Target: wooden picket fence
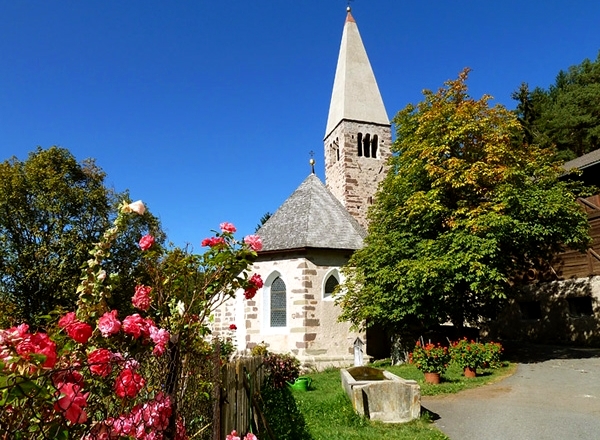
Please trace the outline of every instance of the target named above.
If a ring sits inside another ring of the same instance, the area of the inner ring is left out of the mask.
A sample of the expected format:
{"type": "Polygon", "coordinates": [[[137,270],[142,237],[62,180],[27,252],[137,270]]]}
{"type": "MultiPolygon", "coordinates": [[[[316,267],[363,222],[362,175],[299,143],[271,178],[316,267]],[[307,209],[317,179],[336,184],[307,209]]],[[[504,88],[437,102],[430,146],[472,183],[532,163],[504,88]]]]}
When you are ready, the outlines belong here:
{"type": "MultiPolygon", "coordinates": [[[[218,412],[215,416],[215,424],[220,427],[220,434],[219,439],[223,439],[233,430],[243,433],[249,432],[252,425],[255,434],[258,426],[265,427],[268,431],[268,426],[261,411],[260,398],[260,392],[265,372],[262,356],[238,358],[224,365],[221,371],[221,380],[219,396],[221,404],[218,412]]],[[[264,438],[272,437],[271,433],[266,432],[264,438]]]]}

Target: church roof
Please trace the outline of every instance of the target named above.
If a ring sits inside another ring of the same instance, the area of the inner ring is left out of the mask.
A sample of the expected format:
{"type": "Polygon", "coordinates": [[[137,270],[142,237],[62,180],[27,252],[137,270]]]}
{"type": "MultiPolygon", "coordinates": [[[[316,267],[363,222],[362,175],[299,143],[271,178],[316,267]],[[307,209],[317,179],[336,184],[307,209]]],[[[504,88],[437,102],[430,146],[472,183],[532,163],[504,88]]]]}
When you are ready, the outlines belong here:
{"type": "Polygon", "coordinates": [[[334,82],[325,136],[329,134],[343,119],[389,125],[390,123],[380,92],[356,23],[349,9],[344,27],[334,82]]]}
{"type": "Polygon", "coordinates": [[[362,248],[366,232],[325,186],[316,175],[311,174],[305,180],[257,232],[262,237],[263,247],[262,252],[303,248],[316,248],[347,249],[354,250],[362,248]]]}

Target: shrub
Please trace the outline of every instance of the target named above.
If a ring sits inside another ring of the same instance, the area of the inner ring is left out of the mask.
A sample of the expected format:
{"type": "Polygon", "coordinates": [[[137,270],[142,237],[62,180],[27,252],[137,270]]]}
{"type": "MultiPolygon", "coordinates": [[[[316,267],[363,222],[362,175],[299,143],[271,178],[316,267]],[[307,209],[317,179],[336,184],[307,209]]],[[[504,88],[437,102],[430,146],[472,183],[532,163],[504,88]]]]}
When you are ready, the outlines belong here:
{"type": "Polygon", "coordinates": [[[298,377],[300,373],[300,362],[294,356],[287,354],[268,353],[264,360],[267,371],[266,376],[266,381],[272,385],[276,389],[284,388],[288,382],[293,383],[298,377]]]}

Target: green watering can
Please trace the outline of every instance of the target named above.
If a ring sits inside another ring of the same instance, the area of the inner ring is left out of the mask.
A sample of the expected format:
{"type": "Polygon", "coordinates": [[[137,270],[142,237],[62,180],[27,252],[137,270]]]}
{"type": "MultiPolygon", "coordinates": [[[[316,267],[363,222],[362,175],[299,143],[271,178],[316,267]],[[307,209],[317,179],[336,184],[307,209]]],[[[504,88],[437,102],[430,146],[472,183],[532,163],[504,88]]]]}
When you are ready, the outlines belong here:
{"type": "Polygon", "coordinates": [[[311,377],[301,376],[296,379],[294,383],[292,383],[288,382],[288,385],[295,390],[307,391],[310,387],[312,381],[311,377]]]}

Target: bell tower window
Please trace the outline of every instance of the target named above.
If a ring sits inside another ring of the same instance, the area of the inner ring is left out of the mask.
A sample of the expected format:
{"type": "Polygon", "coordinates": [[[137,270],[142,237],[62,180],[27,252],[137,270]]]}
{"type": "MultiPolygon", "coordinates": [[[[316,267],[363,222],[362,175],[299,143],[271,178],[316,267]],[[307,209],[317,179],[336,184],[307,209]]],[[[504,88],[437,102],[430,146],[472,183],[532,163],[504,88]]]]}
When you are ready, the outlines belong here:
{"type": "Polygon", "coordinates": [[[378,136],[377,135],[373,135],[371,142],[371,157],[373,158],[377,158],[378,138],[378,136]]]}
{"type": "Polygon", "coordinates": [[[362,157],[363,155],[363,138],[362,133],[358,133],[357,136],[357,151],[358,157],[362,157]]]}
{"type": "Polygon", "coordinates": [[[371,148],[370,136],[369,134],[365,134],[363,138],[363,153],[365,157],[370,157],[370,146],[371,148]]]}

